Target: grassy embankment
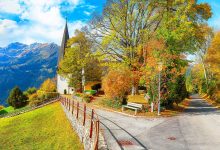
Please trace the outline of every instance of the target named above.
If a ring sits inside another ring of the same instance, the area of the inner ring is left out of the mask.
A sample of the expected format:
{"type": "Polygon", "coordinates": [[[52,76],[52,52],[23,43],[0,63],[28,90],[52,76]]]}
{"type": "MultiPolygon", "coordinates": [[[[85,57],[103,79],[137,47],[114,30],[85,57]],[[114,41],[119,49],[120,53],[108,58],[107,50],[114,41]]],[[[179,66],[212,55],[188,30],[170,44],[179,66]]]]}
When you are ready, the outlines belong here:
{"type": "Polygon", "coordinates": [[[0,119],[0,149],[8,150],[15,149],[21,150],[38,149],[46,149],[44,150],[53,149],[69,149],[78,150],[83,149],[83,147],[79,140],[78,136],[74,133],[72,128],[65,115],[59,103],[54,103],[27,113],[21,114],[21,115],[9,118],[4,118],[0,119]]]}
{"type": "Polygon", "coordinates": [[[202,98],[208,102],[210,104],[218,108],[219,110],[220,108],[220,103],[215,101],[211,99],[209,95],[205,94],[201,95],[201,97],[202,98]]]}
{"type": "Polygon", "coordinates": [[[15,109],[11,106],[7,107],[6,107],[1,110],[0,111],[0,115],[7,113],[13,112],[15,109]]]}

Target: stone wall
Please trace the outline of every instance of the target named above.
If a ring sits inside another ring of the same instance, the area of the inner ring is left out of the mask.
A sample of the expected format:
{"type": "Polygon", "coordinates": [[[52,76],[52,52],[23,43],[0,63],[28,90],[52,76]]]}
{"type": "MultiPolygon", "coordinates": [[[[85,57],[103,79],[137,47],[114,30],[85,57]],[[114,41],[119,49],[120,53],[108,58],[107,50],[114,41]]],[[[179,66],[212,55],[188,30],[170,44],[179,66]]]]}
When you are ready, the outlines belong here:
{"type": "MultiPolygon", "coordinates": [[[[81,142],[83,143],[84,147],[85,150],[94,150],[95,148],[96,143],[95,126],[95,121],[93,127],[94,127],[93,130],[92,138],[90,138],[90,131],[91,119],[86,119],[85,125],[83,126],[82,122],[79,120],[82,120],[82,117],[77,119],[73,112],[73,115],[72,112],[72,108],[69,107],[64,105],[64,103],[61,103],[61,105],[65,113],[73,128],[78,135],[80,139],[81,142]]],[[[106,142],[105,144],[104,138],[101,132],[99,132],[98,147],[99,150],[103,150],[107,149],[106,142]]]]}

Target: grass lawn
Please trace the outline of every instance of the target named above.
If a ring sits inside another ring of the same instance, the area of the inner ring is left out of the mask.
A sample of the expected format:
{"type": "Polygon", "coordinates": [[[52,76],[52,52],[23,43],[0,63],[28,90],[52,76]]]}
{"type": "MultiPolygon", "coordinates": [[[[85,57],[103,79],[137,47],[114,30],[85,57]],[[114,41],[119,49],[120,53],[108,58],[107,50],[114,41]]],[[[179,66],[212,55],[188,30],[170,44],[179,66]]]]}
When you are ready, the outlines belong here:
{"type": "Polygon", "coordinates": [[[78,136],[74,132],[61,107],[59,103],[57,102],[27,113],[17,116],[9,118],[4,118],[0,119],[0,150],[9,150],[14,149],[19,150],[46,149],[44,150],[52,149],[75,150],[79,150],[83,149],[83,145],[80,142],[78,136]]]}
{"type": "Polygon", "coordinates": [[[0,111],[0,115],[3,114],[7,113],[12,112],[15,110],[12,106],[10,106],[5,108],[1,110],[0,111]]]}
{"type": "Polygon", "coordinates": [[[147,100],[144,98],[144,94],[139,94],[141,95],[132,95],[134,96],[130,95],[128,97],[128,102],[130,102],[142,104],[147,104],[147,100]]]}

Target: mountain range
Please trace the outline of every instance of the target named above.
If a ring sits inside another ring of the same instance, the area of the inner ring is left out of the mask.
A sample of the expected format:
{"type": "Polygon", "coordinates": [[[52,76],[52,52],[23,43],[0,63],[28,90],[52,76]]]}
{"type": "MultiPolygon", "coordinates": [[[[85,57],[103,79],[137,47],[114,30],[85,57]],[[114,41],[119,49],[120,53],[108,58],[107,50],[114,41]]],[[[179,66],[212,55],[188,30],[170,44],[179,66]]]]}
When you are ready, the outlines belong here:
{"type": "Polygon", "coordinates": [[[38,88],[43,81],[48,78],[54,78],[56,75],[56,69],[57,65],[58,53],[59,46],[54,43],[35,43],[28,45],[16,42],[17,43],[12,43],[5,47],[0,48],[0,105],[7,105],[6,100],[8,96],[10,91],[13,87],[18,86],[23,90],[25,90],[30,87],[36,87],[38,88]]]}

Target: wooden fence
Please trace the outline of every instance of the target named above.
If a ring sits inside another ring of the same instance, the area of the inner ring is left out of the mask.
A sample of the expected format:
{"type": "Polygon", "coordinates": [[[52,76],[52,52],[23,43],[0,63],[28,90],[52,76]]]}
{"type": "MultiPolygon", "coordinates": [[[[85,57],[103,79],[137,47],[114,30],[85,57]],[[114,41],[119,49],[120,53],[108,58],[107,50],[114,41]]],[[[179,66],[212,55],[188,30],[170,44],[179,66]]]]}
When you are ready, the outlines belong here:
{"type": "MultiPolygon", "coordinates": [[[[94,109],[91,109],[87,108],[86,104],[80,103],[79,102],[75,100],[71,100],[67,98],[62,97],[60,100],[63,106],[67,109],[70,114],[71,112],[72,117],[75,117],[75,119],[80,126],[83,126],[84,129],[83,132],[89,131],[89,140],[91,141],[91,145],[92,143],[91,149],[96,150],[98,150],[99,141],[99,137],[100,123],[98,116],[96,113],[94,109]]],[[[87,138],[83,136],[82,137],[81,136],[83,144],[87,138]]]]}

